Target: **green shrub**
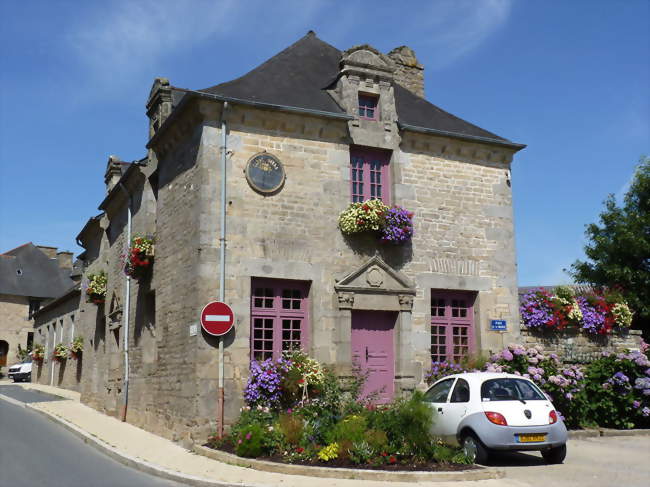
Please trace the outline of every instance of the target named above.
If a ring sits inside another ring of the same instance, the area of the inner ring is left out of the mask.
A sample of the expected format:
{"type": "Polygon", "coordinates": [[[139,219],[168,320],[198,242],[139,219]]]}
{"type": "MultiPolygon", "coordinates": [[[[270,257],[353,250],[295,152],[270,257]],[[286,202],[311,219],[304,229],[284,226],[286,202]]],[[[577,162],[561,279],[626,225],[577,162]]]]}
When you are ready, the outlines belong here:
{"type": "Polygon", "coordinates": [[[380,430],[386,433],[391,449],[424,458],[429,458],[431,454],[431,445],[432,441],[431,430],[434,419],[434,411],[423,401],[424,395],[421,391],[416,391],[407,399],[399,399],[387,408],[379,408],[369,413],[369,423],[371,428],[380,430]]]}
{"type": "Polygon", "coordinates": [[[386,449],[388,445],[388,438],[385,432],[380,430],[371,429],[365,432],[365,440],[369,445],[376,453],[380,453],[386,449]]]}
{"type": "Polygon", "coordinates": [[[352,446],[349,450],[349,457],[352,462],[356,464],[367,464],[372,458],[375,454],[375,451],[371,445],[366,441],[361,441],[352,443],[352,446]]]}
{"type": "Polygon", "coordinates": [[[278,422],[279,428],[286,442],[291,445],[298,445],[300,442],[303,436],[304,425],[302,417],[296,414],[284,414],[284,413],[279,416],[278,422]]]}
{"type": "Polygon", "coordinates": [[[339,442],[346,440],[352,442],[359,442],[363,441],[367,428],[366,418],[359,415],[352,415],[346,417],[336,424],[334,428],[330,432],[327,439],[328,443],[339,442]]]}
{"type": "Polygon", "coordinates": [[[260,424],[252,423],[241,429],[234,446],[236,454],[243,457],[259,457],[265,453],[264,440],[265,431],[260,424]]]}

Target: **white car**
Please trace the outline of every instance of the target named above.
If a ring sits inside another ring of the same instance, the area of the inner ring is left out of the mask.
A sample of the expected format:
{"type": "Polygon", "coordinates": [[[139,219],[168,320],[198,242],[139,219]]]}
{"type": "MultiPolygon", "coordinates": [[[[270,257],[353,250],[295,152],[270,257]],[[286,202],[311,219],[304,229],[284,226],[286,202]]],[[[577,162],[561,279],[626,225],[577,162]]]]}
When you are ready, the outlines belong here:
{"type": "Polygon", "coordinates": [[[469,457],[477,463],[485,463],[491,450],[539,450],[547,463],[562,463],[566,455],[567,430],[560,416],[544,393],[532,381],[517,375],[502,373],[470,372],[444,377],[432,385],[425,394],[425,400],[437,413],[433,428],[433,434],[448,443],[461,446],[469,457]]]}
{"type": "Polygon", "coordinates": [[[13,382],[26,381],[31,381],[32,365],[32,360],[30,357],[26,357],[21,363],[12,365],[9,369],[7,374],[9,378],[13,380],[13,382]]]}

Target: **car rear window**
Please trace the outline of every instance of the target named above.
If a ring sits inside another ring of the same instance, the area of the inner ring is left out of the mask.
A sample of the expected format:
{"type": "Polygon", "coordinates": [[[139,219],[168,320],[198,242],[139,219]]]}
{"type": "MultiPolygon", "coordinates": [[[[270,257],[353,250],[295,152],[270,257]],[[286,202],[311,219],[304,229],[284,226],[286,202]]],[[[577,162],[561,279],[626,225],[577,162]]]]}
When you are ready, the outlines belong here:
{"type": "Polygon", "coordinates": [[[481,395],[482,401],[501,401],[524,400],[546,400],[539,390],[530,382],[524,379],[506,378],[499,378],[497,379],[491,379],[484,382],[481,387],[481,395]]]}

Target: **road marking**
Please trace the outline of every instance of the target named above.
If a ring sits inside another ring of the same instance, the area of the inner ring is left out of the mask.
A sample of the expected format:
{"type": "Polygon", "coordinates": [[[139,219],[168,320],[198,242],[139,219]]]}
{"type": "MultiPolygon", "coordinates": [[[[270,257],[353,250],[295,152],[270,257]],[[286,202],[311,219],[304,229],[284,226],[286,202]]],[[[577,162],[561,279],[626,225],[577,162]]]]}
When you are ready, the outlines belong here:
{"type": "Polygon", "coordinates": [[[229,315],[206,315],[205,317],[205,321],[220,322],[227,322],[231,319],[229,315]]]}
{"type": "Polygon", "coordinates": [[[0,399],[4,400],[8,402],[17,406],[25,408],[26,407],[26,403],[17,400],[8,396],[1,394],[0,395],[0,399]]]}

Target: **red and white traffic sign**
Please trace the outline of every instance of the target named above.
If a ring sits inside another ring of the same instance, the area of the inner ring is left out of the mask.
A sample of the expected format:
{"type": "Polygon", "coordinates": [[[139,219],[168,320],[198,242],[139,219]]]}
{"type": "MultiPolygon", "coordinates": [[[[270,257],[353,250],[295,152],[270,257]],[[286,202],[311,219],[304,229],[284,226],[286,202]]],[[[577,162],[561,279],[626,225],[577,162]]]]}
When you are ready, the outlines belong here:
{"type": "Polygon", "coordinates": [[[234,321],[234,314],[231,308],[225,303],[215,301],[207,304],[203,309],[201,313],[201,324],[206,333],[215,336],[222,336],[229,332],[233,325],[234,321]]]}

